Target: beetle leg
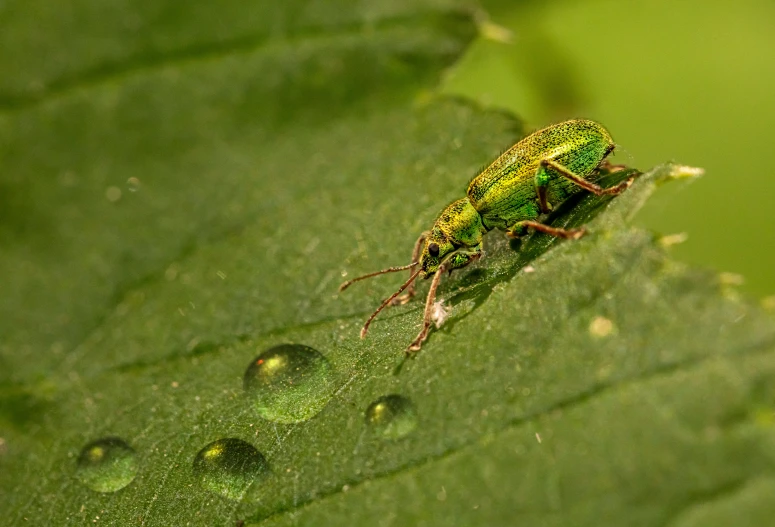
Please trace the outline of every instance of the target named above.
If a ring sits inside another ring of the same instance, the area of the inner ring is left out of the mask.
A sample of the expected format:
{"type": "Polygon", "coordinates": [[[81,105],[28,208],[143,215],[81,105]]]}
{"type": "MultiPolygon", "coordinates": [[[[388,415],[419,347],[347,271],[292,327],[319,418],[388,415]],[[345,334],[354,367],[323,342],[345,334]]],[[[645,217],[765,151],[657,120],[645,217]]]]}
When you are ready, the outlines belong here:
{"type": "Polygon", "coordinates": [[[435,275],[431,284],[426,300],[426,304],[424,312],[423,328],[418,335],[415,340],[411,343],[407,349],[407,355],[411,352],[416,352],[420,350],[423,342],[426,340],[431,324],[433,312],[433,306],[435,301],[436,291],[438,287],[445,270],[445,266],[440,266],[435,275]]]}
{"type": "Polygon", "coordinates": [[[420,350],[423,343],[427,338],[432,322],[433,318],[436,293],[442,277],[444,273],[453,269],[463,267],[480,258],[483,254],[481,244],[472,251],[461,251],[450,254],[440,265],[433,278],[426,300],[423,323],[422,329],[416,338],[409,346],[406,351],[407,355],[420,350]]]}
{"type": "Polygon", "coordinates": [[[507,236],[512,239],[519,239],[523,236],[527,234],[527,228],[522,222],[518,222],[510,228],[505,231],[507,236]]]}
{"type": "MultiPolygon", "coordinates": [[[[395,298],[391,301],[391,305],[403,305],[410,301],[412,297],[416,294],[416,281],[411,283],[403,294],[395,298]]],[[[421,234],[415,243],[412,254],[411,262],[418,262],[424,244],[429,233],[427,230],[421,234]]]]}
{"type": "Polygon", "coordinates": [[[379,313],[385,308],[391,304],[392,300],[399,296],[419,275],[422,269],[417,269],[403,285],[394,293],[389,297],[383,301],[381,305],[374,311],[364,324],[361,330],[360,335],[361,339],[365,338],[365,337],[368,332],[370,325],[379,313]]]}
{"type": "Polygon", "coordinates": [[[602,195],[615,195],[620,193],[630,186],[635,179],[632,177],[612,187],[604,188],[591,182],[576,174],[566,167],[551,159],[542,159],[541,165],[551,168],[580,187],[599,196],[602,195]]]}
{"type": "Polygon", "coordinates": [[[513,238],[517,238],[523,235],[528,227],[531,227],[538,231],[557,237],[567,239],[577,239],[584,235],[586,228],[566,229],[552,227],[535,221],[528,220],[524,220],[518,222],[507,231],[507,235],[513,238]]]}
{"type": "Polygon", "coordinates": [[[552,209],[551,205],[547,202],[547,190],[550,175],[543,164],[539,164],[539,166],[534,177],[534,182],[537,195],[539,199],[540,211],[545,214],[549,213],[552,209]]]}
{"type": "Polygon", "coordinates": [[[623,164],[612,164],[609,159],[605,158],[598,167],[599,169],[603,169],[611,173],[617,172],[628,167],[623,164]]]}
{"type": "Polygon", "coordinates": [[[455,269],[463,268],[483,256],[482,242],[468,251],[459,250],[451,254],[445,266],[445,270],[449,272],[455,269]]]}

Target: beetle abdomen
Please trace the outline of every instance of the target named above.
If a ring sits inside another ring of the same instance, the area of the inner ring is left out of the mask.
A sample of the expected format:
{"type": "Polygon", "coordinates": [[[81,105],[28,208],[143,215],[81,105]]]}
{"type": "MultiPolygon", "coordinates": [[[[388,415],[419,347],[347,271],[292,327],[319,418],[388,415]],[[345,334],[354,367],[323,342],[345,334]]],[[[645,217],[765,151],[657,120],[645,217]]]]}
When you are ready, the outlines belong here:
{"type": "MultiPolygon", "coordinates": [[[[583,178],[591,174],[613,149],[614,143],[608,131],[601,124],[588,120],[571,120],[553,125],[528,135],[505,152],[480,174],[471,181],[468,188],[468,198],[481,216],[487,228],[508,228],[517,221],[536,218],[539,214],[538,199],[535,188],[534,178],[542,159],[551,159],[583,178]]],[[[553,170],[547,169],[552,177],[547,189],[548,201],[555,205],[582,189],[553,170]]]]}

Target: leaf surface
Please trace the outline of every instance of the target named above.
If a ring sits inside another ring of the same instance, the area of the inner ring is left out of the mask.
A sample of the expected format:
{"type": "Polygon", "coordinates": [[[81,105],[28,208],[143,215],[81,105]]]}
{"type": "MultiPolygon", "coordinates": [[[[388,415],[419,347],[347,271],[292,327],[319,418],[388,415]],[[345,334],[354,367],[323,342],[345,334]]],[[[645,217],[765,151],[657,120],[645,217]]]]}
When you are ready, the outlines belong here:
{"type": "MultiPolygon", "coordinates": [[[[407,262],[414,239],[446,203],[461,196],[469,177],[525,133],[514,117],[428,94],[445,67],[457,58],[476,31],[470,16],[447,2],[368,3],[355,10],[330,3],[287,5],[248,13],[228,3],[218,19],[203,6],[181,15],[165,4],[124,4],[107,16],[85,2],[72,7],[71,18],[49,5],[47,41],[24,24],[34,7],[6,7],[3,40],[32,43],[27,61],[17,47],[0,55],[0,62],[19,74],[0,83],[0,224],[1,356],[0,399],[2,507],[10,524],[229,525],[241,519],[256,525],[427,524],[557,524],[705,525],[735,515],[755,525],[774,512],[765,497],[773,486],[775,335],[772,320],[709,274],[672,263],[655,235],[630,227],[627,221],[658,184],[687,171],[670,164],[646,173],[617,199],[579,196],[552,215],[554,225],[588,225],[591,233],[575,243],[533,235],[514,248],[495,232],[487,238],[487,259],[446,279],[440,291],[450,316],[414,360],[404,361],[402,351],[419,328],[422,301],[384,312],[364,342],[357,337],[361,322],[400,279],[381,277],[336,295],[342,278],[407,262]],[[306,346],[323,356],[296,368],[268,401],[242,385],[245,372],[268,349],[286,343],[306,346]],[[109,482],[99,468],[85,477],[85,456],[107,451],[117,461],[109,482]],[[392,425],[367,408],[390,395],[401,396],[392,425]],[[116,31],[119,19],[141,21],[142,30],[116,31]],[[65,37],[73,39],[69,53],[54,52],[65,37]]],[[[610,185],[633,172],[608,174],[610,185]]]]}

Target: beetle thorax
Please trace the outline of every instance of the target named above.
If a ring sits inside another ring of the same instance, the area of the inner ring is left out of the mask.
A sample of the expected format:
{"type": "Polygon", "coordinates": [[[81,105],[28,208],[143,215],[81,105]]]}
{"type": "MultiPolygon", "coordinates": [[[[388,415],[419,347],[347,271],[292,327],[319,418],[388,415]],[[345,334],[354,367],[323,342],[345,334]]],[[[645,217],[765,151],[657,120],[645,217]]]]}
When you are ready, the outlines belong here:
{"type": "Polygon", "coordinates": [[[460,248],[471,248],[480,244],[483,236],[487,231],[482,222],[481,217],[467,197],[455,201],[445,208],[435,222],[427,239],[421,255],[420,262],[422,266],[422,276],[426,278],[436,272],[446,256],[460,248]]]}

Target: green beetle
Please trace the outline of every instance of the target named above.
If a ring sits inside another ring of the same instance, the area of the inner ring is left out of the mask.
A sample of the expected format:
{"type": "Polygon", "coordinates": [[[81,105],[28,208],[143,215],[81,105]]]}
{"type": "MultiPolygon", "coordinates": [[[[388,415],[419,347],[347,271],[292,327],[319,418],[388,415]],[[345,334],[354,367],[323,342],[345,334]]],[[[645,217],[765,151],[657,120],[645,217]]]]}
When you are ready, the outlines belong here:
{"type": "Polygon", "coordinates": [[[385,269],[349,280],[340,286],[340,292],[356,281],[387,273],[411,269],[411,277],[369,317],[361,331],[361,338],[365,337],[372,321],[388,305],[404,304],[415,295],[415,279],[433,277],[426,301],[422,330],[408,348],[408,352],[418,351],[427,337],[433,316],[436,291],[444,273],[467,266],[483,255],[482,244],[483,236],[492,229],[504,230],[509,237],[521,237],[530,228],[561,238],[576,239],[584,235],[585,229],[561,229],[548,226],[537,220],[552,210],[552,206],[583,190],[599,195],[620,193],[632,183],[633,177],[611,188],[603,188],[588,179],[607,163],[606,159],[616,146],[605,126],[590,120],[575,119],[552,125],[528,135],[506,151],[469,183],[466,197],[453,202],[442,211],[430,230],[421,234],[415,245],[410,265],[385,269]]]}

